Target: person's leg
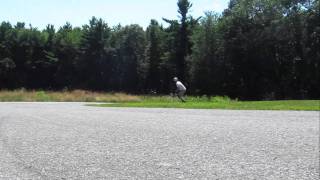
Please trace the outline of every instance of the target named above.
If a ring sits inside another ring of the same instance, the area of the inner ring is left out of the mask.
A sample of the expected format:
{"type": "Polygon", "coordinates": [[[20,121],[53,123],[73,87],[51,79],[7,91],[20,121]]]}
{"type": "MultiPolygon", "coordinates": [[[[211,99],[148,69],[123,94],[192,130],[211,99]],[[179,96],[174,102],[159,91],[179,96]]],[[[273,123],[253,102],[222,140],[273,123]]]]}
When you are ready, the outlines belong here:
{"type": "Polygon", "coordinates": [[[186,101],[183,97],[185,93],[185,91],[179,91],[178,93],[178,97],[182,102],[186,102],[186,101]]]}

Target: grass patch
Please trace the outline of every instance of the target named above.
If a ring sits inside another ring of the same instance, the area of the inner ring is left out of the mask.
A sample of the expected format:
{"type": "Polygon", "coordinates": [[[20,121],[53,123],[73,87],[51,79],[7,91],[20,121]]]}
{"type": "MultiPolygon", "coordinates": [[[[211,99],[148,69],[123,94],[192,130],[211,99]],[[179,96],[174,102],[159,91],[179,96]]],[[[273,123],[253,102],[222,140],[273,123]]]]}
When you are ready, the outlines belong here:
{"type": "Polygon", "coordinates": [[[245,110],[297,110],[320,111],[320,100],[294,100],[272,101],[244,101],[232,100],[227,97],[213,97],[209,99],[206,97],[188,97],[186,103],[181,102],[175,98],[168,96],[158,97],[146,96],[141,98],[141,100],[132,102],[117,103],[113,104],[109,104],[97,105],[103,107],[134,107],[157,108],[174,108],[197,109],[222,109],[245,110]]]}
{"type": "Polygon", "coordinates": [[[295,100],[273,101],[243,101],[233,100],[227,97],[218,96],[209,98],[205,97],[188,97],[186,103],[182,103],[176,98],[169,96],[140,96],[130,95],[123,93],[113,93],[95,92],[79,90],[55,92],[53,91],[28,91],[21,89],[22,90],[8,91],[0,91],[0,102],[52,102],[99,102],[114,103],[112,104],[107,104],[97,105],[95,106],[108,107],[133,107],[156,108],[174,108],[197,109],[223,109],[246,110],[297,110],[320,111],[320,100],[295,100]]]}
{"type": "Polygon", "coordinates": [[[5,102],[50,102],[48,101],[55,102],[126,102],[139,101],[140,97],[123,93],[111,93],[95,92],[79,90],[69,91],[56,92],[50,91],[27,91],[23,89],[22,90],[8,91],[0,91],[0,101],[5,102]]]}

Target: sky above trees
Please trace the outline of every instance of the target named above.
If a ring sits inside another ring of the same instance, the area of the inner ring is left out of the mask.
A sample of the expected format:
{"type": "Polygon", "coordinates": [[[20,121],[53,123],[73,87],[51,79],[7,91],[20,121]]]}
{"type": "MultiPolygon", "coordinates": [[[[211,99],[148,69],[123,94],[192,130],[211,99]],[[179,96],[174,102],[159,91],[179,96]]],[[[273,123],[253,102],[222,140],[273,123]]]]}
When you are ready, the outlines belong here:
{"type": "MultiPolygon", "coordinates": [[[[75,26],[81,26],[87,23],[92,16],[101,17],[111,26],[117,25],[119,22],[123,25],[134,24],[138,24],[146,28],[150,22],[150,19],[155,19],[161,22],[162,18],[175,19],[177,18],[177,8],[172,4],[177,2],[174,0],[163,0],[159,1],[153,0],[53,0],[12,0],[1,2],[0,11],[0,21],[8,21],[14,24],[17,22],[25,22],[41,29],[44,29],[48,23],[52,24],[58,28],[68,22],[75,26]]],[[[204,15],[203,11],[212,10],[219,13],[223,11],[228,5],[229,0],[192,0],[193,6],[191,9],[191,14],[195,17],[204,15]]]]}

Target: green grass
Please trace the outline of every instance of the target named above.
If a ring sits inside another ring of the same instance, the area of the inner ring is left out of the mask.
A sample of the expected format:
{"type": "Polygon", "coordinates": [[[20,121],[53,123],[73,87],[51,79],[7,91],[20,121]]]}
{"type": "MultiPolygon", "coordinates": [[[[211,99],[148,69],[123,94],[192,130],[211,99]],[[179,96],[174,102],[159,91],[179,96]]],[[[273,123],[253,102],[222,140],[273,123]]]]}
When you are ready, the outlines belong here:
{"type": "Polygon", "coordinates": [[[107,104],[97,105],[95,106],[108,107],[134,107],[157,108],[174,108],[197,109],[223,109],[246,110],[297,110],[320,111],[320,100],[295,100],[273,101],[244,101],[232,100],[227,97],[212,97],[209,99],[206,97],[188,97],[186,103],[180,102],[176,97],[166,96],[140,96],[130,95],[123,93],[115,93],[95,92],[79,90],[54,92],[55,91],[27,91],[23,89],[19,90],[11,91],[0,90],[0,102],[36,102],[99,102],[114,103],[112,104],[107,104]]]}
{"type": "Polygon", "coordinates": [[[174,108],[197,109],[221,109],[244,110],[297,110],[320,111],[320,100],[294,100],[272,101],[242,101],[232,100],[226,97],[214,97],[210,99],[204,97],[200,98],[194,97],[188,97],[186,103],[181,103],[178,99],[167,96],[163,97],[157,97],[145,96],[138,101],[118,103],[97,105],[103,107],[134,107],[157,108],[174,108]]]}

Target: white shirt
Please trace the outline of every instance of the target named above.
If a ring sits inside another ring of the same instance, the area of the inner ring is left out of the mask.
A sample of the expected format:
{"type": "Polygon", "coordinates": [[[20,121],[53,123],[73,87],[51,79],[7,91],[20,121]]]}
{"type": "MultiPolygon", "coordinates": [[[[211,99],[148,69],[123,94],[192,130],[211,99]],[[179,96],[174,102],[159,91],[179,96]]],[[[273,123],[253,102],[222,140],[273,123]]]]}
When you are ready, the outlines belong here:
{"type": "Polygon", "coordinates": [[[178,90],[181,91],[186,91],[186,87],[179,81],[177,81],[176,84],[178,90]]]}

